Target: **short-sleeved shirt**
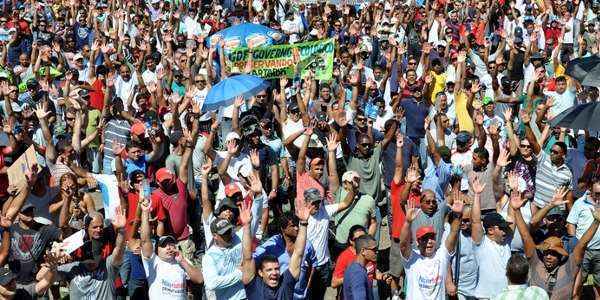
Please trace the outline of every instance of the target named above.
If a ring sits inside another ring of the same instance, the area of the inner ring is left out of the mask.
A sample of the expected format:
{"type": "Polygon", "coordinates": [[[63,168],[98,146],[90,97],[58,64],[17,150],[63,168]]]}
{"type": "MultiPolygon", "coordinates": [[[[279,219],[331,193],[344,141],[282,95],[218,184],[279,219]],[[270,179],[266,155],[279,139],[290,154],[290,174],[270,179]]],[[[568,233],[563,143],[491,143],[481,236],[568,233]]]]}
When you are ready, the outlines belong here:
{"type": "Polygon", "coordinates": [[[116,298],[116,288],[114,282],[118,275],[119,267],[113,266],[113,257],[111,254],[95,271],[91,272],[80,262],[74,262],[59,266],[57,270],[60,280],[70,281],[70,299],[91,299],[110,300],[116,298]]]}
{"type": "Polygon", "coordinates": [[[455,95],[455,102],[456,116],[458,121],[459,129],[462,131],[474,132],[474,126],[473,121],[467,109],[467,104],[468,98],[466,94],[462,91],[458,91],[455,95]]]}
{"type": "Polygon", "coordinates": [[[563,164],[559,166],[555,166],[551,161],[550,156],[541,150],[538,156],[537,175],[536,173],[534,202],[539,208],[543,207],[550,202],[554,194],[554,192],[558,187],[563,186],[570,187],[572,184],[572,173],[566,164],[563,164]]]}
{"type": "MultiPolygon", "coordinates": [[[[333,273],[333,278],[344,278],[344,274],[347,268],[354,262],[356,258],[356,254],[354,249],[351,245],[345,249],[345,250],[341,252],[337,259],[333,273]]],[[[376,265],[372,262],[368,262],[365,267],[366,267],[368,278],[371,282],[375,277],[376,269],[376,265]]]]}
{"type": "MultiPolygon", "coordinates": [[[[403,189],[404,189],[405,183],[395,183],[392,179],[391,186],[390,194],[392,213],[392,219],[391,236],[395,239],[399,239],[401,232],[403,226],[405,221],[405,214],[403,206],[400,199],[401,194],[403,189]]],[[[414,204],[418,207],[420,203],[421,195],[415,193],[411,191],[408,196],[407,202],[413,204],[414,204]]]]}
{"type": "Polygon", "coordinates": [[[317,258],[317,266],[321,266],[330,261],[330,255],[328,247],[328,235],[329,219],[338,211],[339,204],[331,204],[329,205],[322,205],[317,212],[309,217],[307,229],[307,239],[313,244],[317,258]]]}
{"type": "Polygon", "coordinates": [[[23,229],[16,223],[10,227],[10,236],[11,240],[9,258],[8,264],[11,271],[17,275],[16,281],[20,284],[27,284],[33,282],[38,271],[38,263],[51,243],[59,239],[59,231],[57,227],[52,225],[42,226],[39,230],[27,229],[23,229]]]}
{"type": "MultiPolygon", "coordinates": [[[[358,199],[353,200],[358,202],[356,203],[344,218],[340,224],[339,221],[349,208],[348,208],[335,215],[336,225],[336,239],[339,243],[343,244],[347,242],[347,240],[350,228],[355,225],[361,225],[367,228],[371,219],[375,218],[376,201],[371,196],[364,194],[360,194],[358,199]]],[[[344,188],[339,188],[335,194],[336,203],[340,203],[344,200],[348,193],[344,188]]]]}
{"type": "MultiPolygon", "coordinates": [[[[574,255],[570,255],[567,259],[559,264],[555,279],[555,285],[552,291],[552,296],[549,298],[558,300],[565,299],[570,299],[573,293],[575,277],[578,272],[580,267],[576,264],[574,255]]],[[[547,291],[548,291],[548,280],[550,275],[542,260],[542,253],[536,250],[536,252],[530,259],[530,278],[529,282],[531,286],[537,286],[547,291]]]]}
{"type": "Polygon", "coordinates": [[[449,210],[448,206],[444,203],[438,203],[438,209],[431,216],[421,211],[413,221],[411,224],[411,232],[413,244],[413,249],[418,249],[416,234],[416,232],[420,227],[425,226],[433,226],[434,230],[436,233],[436,242],[439,248],[441,245],[441,241],[444,231],[444,223],[445,217],[449,210]]]}
{"type": "Polygon", "coordinates": [[[322,197],[331,199],[325,192],[325,187],[317,180],[311,177],[308,171],[306,171],[301,173],[299,172],[296,173],[296,203],[304,200],[304,191],[305,191],[311,188],[316,188],[319,192],[322,197]]]}
{"type": "Polygon", "coordinates": [[[402,262],[405,268],[407,286],[406,290],[407,292],[406,299],[437,299],[441,300],[445,299],[446,294],[445,289],[445,281],[448,274],[448,265],[452,254],[449,253],[445,246],[440,246],[432,257],[425,257],[415,250],[411,250],[410,257],[406,258],[402,257],[402,262]]]}
{"type": "Polygon", "coordinates": [[[366,268],[356,262],[352,262],[348,267],[344,273],[343,291],[344,295],[343,299],[359,299],[370,300],[374,299],[372,286],[372,282],[368,278],[368,276],[366,268]]]}
{"type": "Polygon", "coordinates": [[[499,245],[484,235],[479,245],[475,245],[475,253],[479,266],[479,271],[478,275],[479,281],[475,293],[475,297],[482,298],[490,298],[499,294],[507,287],[508,283],[506,276],[506,267],[511,254],[509,243],[499,245]]]}
{"type": "Polygon", "coordinates": [[[153,300],[176,299],[187,299],[186,281],[187,277],[184,269],[175,261],[165,261],[156,256],[153,252],[150,258],[142,257],[143,266],[145,271],[149,287],[149,299],[153,300]]]}
{"type": "Polygon", "coordinates": [[[279,279],[279,283],[276,288],[272,288],[265,284],[262,278],[258,276],[254,276],[250,283],[245,286],[247,300],[288,300],[293,298],[294,286],[296,282],[296,279],[294,279],[289,270],[285,270],[279,279]]]}
{"type": "Polygon", "coordinates": [[[169,219],[169,228],[174,237],[178,240],[184,240],[188,238],[190,234],[188,223],[189,223],[187,211],[188,205],[188,195],[186,185],[179,179],[176,180],[177,190],[177,194],[169,195],[160,189],[154,191],[151,196],[153,202],[160,202],[165,211],[168,215],[169,219]]]}
{"type": "MultiPolygon", "coordinates": [[[[584,195],[575,201],[569,213],[566,222],[575,225],[576,229],[575,235],[579,240],[582,237],[592,224],[594,220],[592,212],[595,207],[593,200],[589,198],[589,194],[587,191],[584,195]]],[[[588,244],[586,249],[591,250],[600,250],[600,230],[597,230],[592,238],[588,244]]]]}
{"type": "Polygon", "coordinates": [[[554,97],[554,101],[552,105],[549,110],[550,118],[552,118],[556,116],[562,112],[576,104],[576,95],[574,90],[567,88],[561,95],[555,91],[548,91],[543,94],[550,97],[554,97]]]}
{"type": "Polygon", "coordinates": [[[347,164],[347,169],[358,172],[361,179],[359,192],[370,195],[377,201],[379,201],[381,194],[381,178],[382,174],[380,166],[380,161],[382,153],[382,145],[378,144],[374,149],[370,157],[363,158],[352,155],[350,157],[347,164]]]}
{"type": "Polygon", "coordinates": [[[406,122],[406,135],[411,138],[422,138],[425,136],[424,121],[429,113],[429,105],[424,101],[417,102],[414,98],[405,98],[400,102],[400,106],[404,108],[405,112],[406,122]]]}

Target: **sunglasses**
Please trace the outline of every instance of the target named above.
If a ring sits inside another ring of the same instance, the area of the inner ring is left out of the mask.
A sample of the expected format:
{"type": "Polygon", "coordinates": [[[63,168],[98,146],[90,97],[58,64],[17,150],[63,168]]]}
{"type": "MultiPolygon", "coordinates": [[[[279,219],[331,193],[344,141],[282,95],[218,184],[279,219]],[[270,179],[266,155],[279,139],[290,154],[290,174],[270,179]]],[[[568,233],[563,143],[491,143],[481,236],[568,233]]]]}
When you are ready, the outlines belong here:
{"type": "Polygon", "coordinates": [[[364,117],[357,117],[356,120],[358,122],[365,122],[366,120],[366,118],[364,117]]]}
{"type": "Polygon", "coordinates": [[[254,96],[257,98],[266,98],[267,95],[258,95],[254,96]]]}
{"type": "Polygon", "coordinates": [[[369,143],[361,143],[363,144],[358,144],[361,146],[365,148],[367,148],[371,147],[371,144],[369,143]]]}
{"type": "Polygon", "coordinates": [[[525,144],[521,144],[520,147],[523,148],[531,148],[531,145],[525,144]]]}
{"type": "Polygon", "coordinates": [[[466,219],[461,219],[461,223],[470,223],[471,221],[471,219],[468,219],[464,218],[466,219]]]}

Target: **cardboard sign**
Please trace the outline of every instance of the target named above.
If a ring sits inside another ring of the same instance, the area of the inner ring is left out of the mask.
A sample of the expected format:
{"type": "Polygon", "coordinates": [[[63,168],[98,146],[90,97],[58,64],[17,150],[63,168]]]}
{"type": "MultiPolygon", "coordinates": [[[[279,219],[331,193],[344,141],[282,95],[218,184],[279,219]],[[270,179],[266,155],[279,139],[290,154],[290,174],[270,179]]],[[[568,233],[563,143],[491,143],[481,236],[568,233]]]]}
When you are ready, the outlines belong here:
{"type": "MultiPolygon", "coordinates": [[[[32,166],[37,164],[37,159],[35,150],[32,144],[7,170],[7,175],[9,179],[9,184],[15,184],[22,180],[26,180],[25,172],[31,169],[32,166]]],[[[38,173],[40,170],[38,167],[38,173]]]]}

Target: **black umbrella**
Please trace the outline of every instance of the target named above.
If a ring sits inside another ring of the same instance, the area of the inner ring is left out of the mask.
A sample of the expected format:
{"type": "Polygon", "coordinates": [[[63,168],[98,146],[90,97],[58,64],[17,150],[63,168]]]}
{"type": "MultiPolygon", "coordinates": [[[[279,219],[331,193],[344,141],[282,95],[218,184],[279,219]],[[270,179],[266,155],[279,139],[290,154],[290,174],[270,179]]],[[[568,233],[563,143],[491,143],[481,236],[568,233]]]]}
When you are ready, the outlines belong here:
{"type": "Polygon", "coordinates": [[[596,55],[592,56],[579,58],[572,60],[567,64],[566,73],[568,75],[575,79],[581,83],[581,85],[587,86],[600,87],[600,57],[596,55]]]}
{"type": "Polygon", "coordinates": [[[600,131],[600,107],[599,102],[591,102],[571,107],[564,111],[552,119],[549,123],[553,126],[576,129],[587,129],[593,131],[600,131]]]}

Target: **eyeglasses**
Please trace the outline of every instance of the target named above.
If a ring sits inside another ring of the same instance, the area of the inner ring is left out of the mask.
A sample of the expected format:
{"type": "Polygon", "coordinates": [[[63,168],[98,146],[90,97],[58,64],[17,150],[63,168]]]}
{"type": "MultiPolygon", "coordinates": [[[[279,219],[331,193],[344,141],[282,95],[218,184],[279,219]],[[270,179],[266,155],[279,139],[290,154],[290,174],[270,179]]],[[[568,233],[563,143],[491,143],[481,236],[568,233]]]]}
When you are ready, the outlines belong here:
{"type": "Polygon", "coordinates": [[[471,219],[468,219],[464,218],[466,219],[461,219],[461,223],[470,223],[471,221],[471,219]]]}
{"type": "Polygon", "coordinates": [[[199,80],[194,81],[197,83],[204,83],[207,81],[203,79],[199,79],[199,80]]]}
{"type": "Polygon", "coordinates": [[[290,114],[298,114],[301,112],[298,110],[292,110],[291,109],[290,114]]]}
{"type": "Polygon", "coordinates": [[[365,122],[366,120],[366,118],[364,117],[357,117],[356,120],[358,122],[365,122]]]}
{"type": "Polygon", "coordinates": [[[261,95],[257,95],[254,97],[259,98],[266,98],[267,95],[263,94],[259,94],[261,95]]]}
{"type": "Polygon", "coordinates": [[[417,63],[413,61],[410,61],[406,64],[410,65],[414,65],[417,63]]]}
{"type": "Polygon", "coordinates": [[[367,148],[371,147],[371,144],[369,143],[363,143],[359,144],[359,145],[365,148],[367,148]]]}
{"type": "Polygon", "coordinates": [[[369,248],[364,248],[364,250],[369,250],[374,252],[377,253],[378,251],[378,250],[376,246],[375,247],[369,248]]]}
{"type": "Polygon", "coordinates": [[[531,148],[531,145],[527,144],[521,144],[520,147],[523,148],[531,148]]]}

